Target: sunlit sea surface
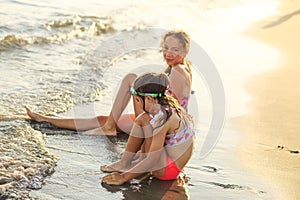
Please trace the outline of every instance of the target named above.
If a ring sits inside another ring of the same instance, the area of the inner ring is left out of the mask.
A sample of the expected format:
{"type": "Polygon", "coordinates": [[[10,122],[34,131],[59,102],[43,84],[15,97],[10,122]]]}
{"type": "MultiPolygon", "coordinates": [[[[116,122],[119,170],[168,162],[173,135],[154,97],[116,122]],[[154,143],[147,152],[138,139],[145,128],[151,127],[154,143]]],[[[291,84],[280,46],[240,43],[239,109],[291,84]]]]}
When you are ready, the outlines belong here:
{"type": "MultiPolygon", "coordinates": [[[[88,0],[84,1],[32,0],[1,0],[0,5],[0,134],[0,199],[29,199],[33,198],[48,199],[177,199],[268,199],[273,192],[258,179],[240,168],[234,155],[235,147],[241,137],[230,124],[226,124],[212,152],[204,158],[200,158],[199,153],[210,124],[212,109],[211,97],[202,75],[195,73],[193,77],[193,88],[195,92],[192,98],[190,109],[196,121],[197,143],[194,156],[185,168],[186,177],[175,181],[147,180],[141,183],[133,183],[118,187],[102,186],[100,180],[103,174],[99,169],[100,165],[116,161],[126,145],[126,137],[109,138],[105,137],[88,137],[76,132],[57,128],[45,123],[38,123],[28,120],[23,106],[27,105],[36,111],[48,115],[74,117],[89,117],[108,113],[118,86],[123,76],[129,72],[160,71],[164,65],[159,49],[161,33],[167,30],[179,28],[187,31],[195,44],[202,47],[216,67],[223,82],[227,101],[226,106],[226,120],[247,112],[245,105],[250,98],[243,89],[244,81],[251,75],[257,73],[252,61],[242,64],[243,56],[234,56],[242,44],[250,49],[254,46],[259,48],[254,52],[250,51],[246,56],[258,57],[260,51],[269,52],[269,55],[277,55],[276,51],[242,35],[241,32],[249,28],[252,22],[273,14],[276,6],[273,1],[257,1],[237,0],[223,1],[213,0],[165,1],[155,2],[144,0],[122,1],[88,0]]],[[[268,69],[261,63],[256,67],[262,71],[268,69]]],[[[132,112],[131,106],[124,112],[132,112]]],[[[194,71],[199,72],[196,65],[194,71]]]]}

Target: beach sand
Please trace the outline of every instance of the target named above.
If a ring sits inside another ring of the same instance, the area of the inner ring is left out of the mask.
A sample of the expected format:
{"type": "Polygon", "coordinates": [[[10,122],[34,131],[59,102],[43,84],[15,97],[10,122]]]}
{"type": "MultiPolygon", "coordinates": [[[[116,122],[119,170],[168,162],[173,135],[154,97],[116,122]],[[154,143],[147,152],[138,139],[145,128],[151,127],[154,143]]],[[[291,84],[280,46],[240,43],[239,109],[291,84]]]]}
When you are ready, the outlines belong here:
{"type": "MultiPolygon", "coordinates": [[[[299,153],[296,153],[300,148],[297,138],[297,114],[299,110],[297,103],[299,87],[296,83],[297,67],[299,60],[296,56],[299,42],[299,31],[295,30],[300,17],[295,11],[297,7],[295,1],[282,2],[279,13],[272,17],[256,23],[244,34],[249,37],[260,41],[252,46],[259,48],[261,43],[271,46],[279,51],[280,62],[277,68],[263,74],[255,76],[248,84],[247,88],[253,99],[249,107],[250,111],[246,116],[234,118],[242,131],[233,131],[234,127],[227,125],[218,143],[210,155],[203,160],[199,159],[199,147],[185,169],[187,174],[190,179],[186,185],[178,185],[175,191],[163,182],[149,186],[145,184],[138,188],[129,186],[114,188],[106,188],[101,185],[101,178],[104,174],[99,169],[100,165],[110,163],[118,158],[124,147],[126,140],[119,138],[97,137],[87,137],[80,134],[72,133],[68,134],[66,131],[49,129],[47,148],[54,154],[60,157],[55,173],[48,179],[41,190],[32,191],[33,197],[44,199],[112,199],[133,199],[134,194],[136,199],[153,199],[152,194],[159,195],[164,194],[166,190],[173,191],[180,195],[180,199],[275,199],[268,196],[275,196],[279,199],[295,199],[300,195],[297,189],[300,184],[299,171],[299,153]],[[245,170],[240,168],[235,161],[234,152],[238,152],[245,170]],[[246,133],[240,148],[234,146],[239,142],[241,133],[246,133]],[[266,183],[271,188],[275,188],[274,192],[260,182],[266,183]],[[251,176],[256,174],[260,179],[251,176]],[[142,188],[142,192],[135,191],[142,188]]],[[[220,11],[205,12],[202,18],[201,30],[193,32],[202,36],[197,42],[202,44],[215,59],[217,66],[221,66],[220,73],[224,79],[227,97],[235,99],[234,103],[229,102],[229,116],[236,115],[236,110],[241,110],[238,102],[243,102],[242,95],[231,85],[242,86],[241,82],[237,81],[237,75],[248,73],[242,70],[249,67],[245,60],[254,56],[257,60],[249,63],[266,63],[257,58],[257,53],[251,54],[252,49],[249,41],[241,37],[239,32],[248,21],[252,21],[256,13],[241,12],[246,10],[243,6],[227,10],[220,5],[220,11]],[[244,52],[239,50],[243,44],[248,45],[244,52]],[[228,15],[228,18],[224,18],[224,14],[228,15]],[[226,31],[223,27],[229,26],[226,31]],[[241,67],[240,63],[246,65],[241,67]]],[[[106,98],[92,105],[82,105],[84,112],[75,110],[74,115],[80,115],[88,110],[99,114],[104,110],[109,110],[112,100],[106,98]],[[94,105],[100,108],[94,110],[94,105]]],[[[111,86],[116,83],[115,79],[116,73],[122,74],[120,62],[111,69],[110,80],[105,80],[106,84],[111,86]]],[[[200,140],[206,130],[204,126],[208,118],[201,109],[201,125],[198,133],[200,140]]],[[[122,70],[127,69],[133,59],[126,57],[122,70]]],[[[47,128],[32,123],[33,128],[47,133],[47,128]]],[[[257,7],[262,9],[261,13],[265,14],[267,7],[257,7]]],[[[141,57],[142,63],[150,63],[141,57]]],[[[206,110],[209,105],[202,102],[206,110]]],[[[134,58],[136,67],[140,64],[134,58]]],[[[202,97],[204,91],[197,93],[202,97]]],[[[266,59],[270,59],[270,55],[266,55],[266,59]]],[[[64,112],[64,116],[70,116],[64,112]]]]}
{"type": "Polygon", "coordinates": [[[299,135],[300,127],[300,83],[299,79],[300,71],[300,59],[299,55],[300,49],[300,1],[295,1],[280,0],[277,15],[254,24],[251,30],[247,31],[246,35],[272,46],[280,51],[278,67],[272,70],[256,76],[250,80],[247,88],[253,99],[250,104],[250,112],[245,116],[236,119],[242,130],[246,135],[244,139],[245,143],[242,144],[240,157],[244,166],[258,176],[275,189],[278,199],[300,199],[300,133],[299,135]]]}

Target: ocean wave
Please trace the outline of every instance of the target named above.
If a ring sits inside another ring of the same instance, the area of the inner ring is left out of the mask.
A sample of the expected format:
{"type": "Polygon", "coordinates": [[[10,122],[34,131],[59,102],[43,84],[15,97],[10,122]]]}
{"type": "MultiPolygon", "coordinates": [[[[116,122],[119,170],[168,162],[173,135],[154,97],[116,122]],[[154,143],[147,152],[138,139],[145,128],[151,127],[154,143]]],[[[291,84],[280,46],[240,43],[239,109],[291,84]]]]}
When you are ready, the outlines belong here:
{"type": "Polygon", "coordinates": [[[54,173],[54,169],[59,158],[49,152],[45,146],[46,142],[45,136],[38,131],[33,130],[30,126],[24,124],[24,125],[9,131],[5,134],[1,135],[0,140],[0,190],[0,199],[31,199],[30,190],[33,189],[40,189],[44,183],[46,177],[54,173]]]}
{"type": "Polygon", "coordinates": [[[73,16],[75,17],[65,19],[65,18],[58,20],[54,20],[50,22],[44,24],[43,27],[47,29],[50,34],[42,36],[25,36],[13,34],[8,34],[1,39],[0,40],[0,52],[11,50],[15,48],[20,48],[24,46],[31,45],[61,44],[72,39],[78,39],[87,37],[91,37],[114,32],[115,30],[113,26],[114,22],[113,18],[109,17],[85,16],[73,16]]]}

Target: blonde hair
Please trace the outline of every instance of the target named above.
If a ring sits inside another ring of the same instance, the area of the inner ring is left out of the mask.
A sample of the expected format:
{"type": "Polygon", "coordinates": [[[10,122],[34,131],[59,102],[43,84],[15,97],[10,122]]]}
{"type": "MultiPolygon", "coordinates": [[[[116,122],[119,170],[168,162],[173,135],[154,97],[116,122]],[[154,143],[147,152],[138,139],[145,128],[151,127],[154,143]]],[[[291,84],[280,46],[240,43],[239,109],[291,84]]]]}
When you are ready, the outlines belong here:
{"type": "Polygon", "coordinates": [[[179,39],[186,51],[188,52],[190,47],[190,37],[185,31],[181,30],[172,30],[167,32],[163,35],[161,45],[162,48],[163,46],[163,45],[167,37],[172,36],[174,36],[179,39]]]}
{"type": "MultiPolygon", "coordinates": [[[[189,52],[190,46],[190,37],[185,31],[181,30],[172,30],[165,33],[162,38],[161,47],[162,48],[164,47],[164,43],[167,37],[172,36],[176,37],[182,44],[186,52],[189,52]]],[[[185,58],[184,59],[184,63],[187,67],[187,71],[191,74],[191,62],[185,58]]],[[[169,65],[165,71],[165,73],[169,74],[171,70],[170,66],[169,65]]]]}

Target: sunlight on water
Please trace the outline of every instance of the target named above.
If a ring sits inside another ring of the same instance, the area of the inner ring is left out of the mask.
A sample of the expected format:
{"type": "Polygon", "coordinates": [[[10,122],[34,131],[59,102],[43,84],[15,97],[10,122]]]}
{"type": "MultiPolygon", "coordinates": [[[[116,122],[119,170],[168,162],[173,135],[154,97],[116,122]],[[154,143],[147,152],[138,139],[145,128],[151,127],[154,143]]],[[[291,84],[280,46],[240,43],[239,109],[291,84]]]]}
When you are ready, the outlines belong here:
{"type": "Polygon", "coordinates": [[[264,72],[273,68],[277,67],[280,59],[280,54],[279,50],[275,48],[247,36],[244,33],[259,20],[269,17],[276,14],[278,3],[270,0],[262,2],[256,1],[245,1],[244,4],[233,6],[227,9],[217,9],[206,11],[205,14],[199,14],[201,18],[205,18],[205,20],[199,22],[199,29],[191,30],[193,38],[197,43],[202,44],[203,47],[212,58],[222,78],[225,89],[225,92],[227,100],[227,113],[228,117],[233,117],[245,114],[248,110],[248,106],[247,104],[251,99],[245,88],[246,85],[251,77],[256,74],[264,72]]]}
{"type": "MultiPolygon", "coordinates": [[[[30,189],[41,187],[45,177],[52,173],[58,159],[46,149],[46,136],[41,133],[49,134],[52,150],[65,156],[62,163],[68,163],[69,171],[64,164],[58,166],[59,171],[45,187],[49,186],[48,194],[53,196],[53,191],[60,189],[59,197],[90,196],[94,195],[101,198],[112,197],[122,198],[129,191],[129,195],[143,195],[150,198],[150,193],[166,192],[160,188],[152,189],[146,185],[147,193],[134,193],[134,189],[123,187],[115,194],[98,185],[100,174],[98,164],[112,161],[112,157],[117,158],[125,143],[118,138],[114,142],[109,138],[85,138],[75,133],[57,129],[43,124],[35,125],[23,119],[27,118],[23,105],[28,105],[36,111],[48,115],[57,115],[61,113],[78,117],[104,114],[108,114],[116,91],[116,85],[127,72],[148,64],[164,64],[158,52],[145,53],[141,50],[132,52],[123,52],[131,45],[123,43],[121,39],[113,39],[116,35],[121,34],[127,39],[136,42],[136,32],[145,31],[147,27],[160,27],[165,30],[177,28],[186,30],[190,35],[193,43],[203,48],[215,65],[224,85],[227,104],[227,114],[228,118],[240,115],[247,111],[246,105],[250,98],[244,88],[247,81],[252,76],[275,67],[280,56],[278,51],[243,34],[259,20],[276,14],[277,2],[269,0],[230,0],[226,1],[214,0],[168,0],[155,3],[147,0],[134,0],[130,1],[108,0],[67,1],[53,0],[36,1],[32,0],[2,0],[0,4],[1,9],[0,16],[2,22],[0,26],[0,92],[0,108],[1,164],[1,171],[6,170],[0,178],[2,189],[24,197],[30,197],[30,189]],[[69,110],[75,107],[81,107],[73,113],[69,110]],[[83,171],[79,180],[77,175],[79,169],[83,171]],[[13,184],[17,184],[25,190],[18,190],[13,184]],[[82,193],[82,187],[87,188],[86,193],[82,193]],[[105,149],[104,156],[101,148],[105,149]],[[8,148],[12,151],[3,151],[8,148]],[[82,150],[78,156],[78,150],[82,150]]],[[[180,185],[180,189],[192,193],[192,199],[199,199],[214,196],[235,199],[252,199],[264,194],[254,193],[249,195],[249,191],[260,191],[261,184],[251,185],[255,180],[239,182],[249,177],[240,171],[231,162],[230,157],[224,157],[233,142],[231,132],[226,130],[226,141],[219,140],[220,146],[216,147],[213,156],[200,161],[196,155],[191,161],[192,167],[188,168],[189,176],[188,185],[180,185]],[[205,183],[199,179],[212,179],[205,183]],[[212,163],[202,167],[203,162],[212,163]]],[[[212,115],[211,95],[200,71],[196,73],[193,81],[195,93],[191,100],[191,109],[200,125],[197,130],[199,135],[197,148],[198,153],[210,123],[212,115]]],[[[147,42],[139,42],[141,46],[147,43],[159,46],[159,37],[147,37],[147,42]]]]}

